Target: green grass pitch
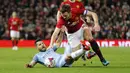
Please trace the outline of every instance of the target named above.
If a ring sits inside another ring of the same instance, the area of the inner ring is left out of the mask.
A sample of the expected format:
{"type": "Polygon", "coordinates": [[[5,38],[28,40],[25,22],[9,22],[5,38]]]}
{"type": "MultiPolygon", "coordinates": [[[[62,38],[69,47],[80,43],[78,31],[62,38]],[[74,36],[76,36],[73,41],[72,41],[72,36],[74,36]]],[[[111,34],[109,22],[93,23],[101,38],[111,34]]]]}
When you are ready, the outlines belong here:
{"type": "MultiPolygon", "coordinates": [[[[96,56],[93,58],[89,60],[85,61],[85,62],[80,59],[74,63],[72,67],[68,68],[67,67],[65,68],[47,68],[39,64],[37,64],[34,68],[28,69],[30,68],[25,68],[24,66],[25,64],[30,62],[35,53],[39,52],[36,49],[32,48],[33,49],[29,48],[20,48],[19,50],[15,51],[14,51],[10,48],[1,48],[0,51],[0,73],[130,73],[130,50],[129,46],[128,48],[122,48],[114,47],[112,48],[101,48],[101,50],[105,58],[110,61],[110,65],[106,67],[103,66],[99,60],[97,56],[96,56]],[[86,66],[83,66],[83,64],[86,64],[86,66]]],[[[63,49],[58,49],[58,52],[63,53],[63,49]]]]}

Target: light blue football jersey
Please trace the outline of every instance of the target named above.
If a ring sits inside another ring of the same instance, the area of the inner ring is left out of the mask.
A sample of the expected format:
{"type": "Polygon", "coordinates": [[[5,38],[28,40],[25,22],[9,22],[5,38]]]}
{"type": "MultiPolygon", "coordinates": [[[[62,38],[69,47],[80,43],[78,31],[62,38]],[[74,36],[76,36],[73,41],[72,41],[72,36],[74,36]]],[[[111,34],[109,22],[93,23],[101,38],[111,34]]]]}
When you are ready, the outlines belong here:
{"type": "Polygon", "coordinates": [[[65,55],[62,55],[55,52],[55,51],[57,48],[55,45],[54,47],[49,49],[44,52],[40,52],[36,54],[33,58],[34,61],[43,65],[44,65],[45,59],[48,58],[53,58],[55,60],[56,66],[54,67],[61,67],[66,63],[65,60],[65,55]]]}

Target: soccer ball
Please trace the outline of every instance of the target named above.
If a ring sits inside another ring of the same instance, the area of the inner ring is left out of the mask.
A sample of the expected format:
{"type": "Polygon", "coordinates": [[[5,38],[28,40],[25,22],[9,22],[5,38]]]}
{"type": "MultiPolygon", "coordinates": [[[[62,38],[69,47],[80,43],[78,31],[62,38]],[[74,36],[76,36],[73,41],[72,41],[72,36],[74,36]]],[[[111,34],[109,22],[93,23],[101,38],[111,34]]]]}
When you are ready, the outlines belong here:
{"type": "Polygon", "coordinates": [[[51,58],[46,58],[44,63],[47,67],[51,68],[55,67],[55,62],[54,58],[50,57],[51,58]]]}

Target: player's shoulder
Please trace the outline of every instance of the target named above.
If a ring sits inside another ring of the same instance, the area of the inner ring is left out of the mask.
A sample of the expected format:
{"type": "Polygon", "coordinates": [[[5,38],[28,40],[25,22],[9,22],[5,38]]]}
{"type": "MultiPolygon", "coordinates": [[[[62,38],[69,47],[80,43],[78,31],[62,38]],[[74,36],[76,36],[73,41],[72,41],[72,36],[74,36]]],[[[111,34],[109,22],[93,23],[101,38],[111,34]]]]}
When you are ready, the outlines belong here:
{"type": "Polygon", "coordinates": [[[60,4],[64,5],[62,4],[68,4],[70,2],[67,0],[65,1],[64,1],[60,4]]]}
{"type": "Polygon", "coordinates": [[[82,0],[76,0],[76,2],[82,2],[82,0]]]}
{"type": "Polygon", "coordinates": [[[60,20],[59,18],[58,23],[63,24],[67,21],[62,17],[60,17],[60,20]]]}
{"type": "MultiPolygon", "coordinates": [[[[63,2],[62,1],[61,5],[66,4],[71,4],[73,2],[71,2],[68,0],[63,2]]],[[[77,0],[73,3],[75,4],[83,4],[81,0],[77,0]]]]}
{"type": "Polygon", "coordinates": [[[56,44],[55,43],[52,47],[47,49],[47,51],[54,51],[58,48],[56,44]]]}
{"type": "Polygon", "coordinates": [[[63,17],[61,16],[60,15],[58,22],[64,22],[65,21],[63,17]]]}
{"type": "Polygon", "coordinates": [[[39,52],[34,55],[37,56],[38,56],[44,53],[45,52],[39,52]]]}
{"type": "Polygon", "coordinates": [[[82,0],[81,0],[77,0],[75,1],[82,2],[82,0]]]}
{"type": "Polygon", "coordinates": [[[37,56],[41,53],[37,53],[33,56],[37,56]]]}
{"type": "Polygon", "coordinates": [[[78,0],[76,0],[75,3],[82,4],[83,4],[83,2],[78,0]]]}
{"type": "Polygon", "coordinates": [[[16,19],[20,20],[19,16],[18,18],[17,16],[16,19]]]}

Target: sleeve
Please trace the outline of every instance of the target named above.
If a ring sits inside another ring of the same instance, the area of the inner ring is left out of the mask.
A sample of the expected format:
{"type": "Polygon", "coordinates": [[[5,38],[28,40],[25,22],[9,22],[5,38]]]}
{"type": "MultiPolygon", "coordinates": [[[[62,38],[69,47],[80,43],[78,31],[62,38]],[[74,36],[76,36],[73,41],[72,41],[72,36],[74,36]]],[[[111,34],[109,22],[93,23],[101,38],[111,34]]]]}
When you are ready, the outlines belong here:
{"type": "Polygon", "coordinates": [[[37,62],[38,62],[38,58],[36,54],[33,58],[34,61],[37,62]]]}
{"type": "Polygon", "coordinates": [[[62,26],[63,26],[65,22],[62,18],[63,17],[60,17],[56,25],[57,28],[62,28],[62,26]]]}
{"type": "Polygon", "coordinates": [[[88,11],[89,10],[85,9],[85,7],[83,3],[81,1],[80,4],[81,8],[80,8],[83,15],[86,15],[88,11]]]}
{"type": "Polygon", "coordinates": [[[85,8],[82,2],[78,3],[80,4],[80,8],[71,8],[72,12],[78,14],[83,14],[86,9],[85,8]]]}
{"type": "Polygon", "coordinates": [[[84,9],[85,9],[85,7],[83,3],[81,2],[80,1],[80,5],[81,7],[79,8],[84,9]]]}
{"type": "Polygon", "coordinates": [[[54,44],[52,49],[55,51],[56,51],[58,47],[57,48],[56,44],[54,44]]]}
{"type": "Polygon", "coordinates": [[[85,15],[89,12],[88,11],[87,9],[82,9],[72,8],[71,11],[72,9],[72,13],[78,14],[82,14],[85,15]]]}
{"type": "Polygon", "coordinates": [[[88,12],[87,8],[85,11],[84,9],[83,15],[86,15],[88,12]]]}
{"type": "Polygon", "coordinates": [[[41,62],[38,60],[38,59],[37,55],[35,55],[32,60],[33,61],[37,62],[35,63],[39,63],[43,65],[45,64],[41,62]]]}
{"type": "Polygon", "coordinates": [[[72,13],[81,14],[83,14],[85,9],[83,9],[71,8],[72,13]]]}

